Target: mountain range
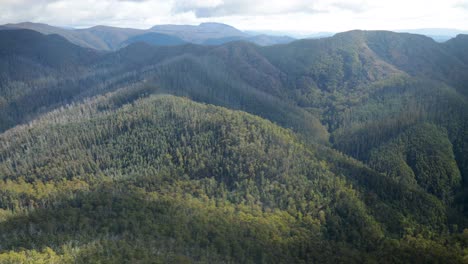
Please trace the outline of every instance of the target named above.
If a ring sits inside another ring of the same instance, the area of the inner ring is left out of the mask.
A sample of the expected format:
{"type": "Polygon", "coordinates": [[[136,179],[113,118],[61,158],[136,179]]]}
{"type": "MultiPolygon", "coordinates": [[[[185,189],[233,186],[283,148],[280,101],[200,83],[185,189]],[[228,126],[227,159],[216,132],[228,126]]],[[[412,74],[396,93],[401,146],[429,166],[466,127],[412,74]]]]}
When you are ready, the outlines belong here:
{"type": "Polygon", "coordinates": [[[56,34],[79,46],[107,51],[116,50],[136,40],[146,42],[155,45],[179,45],[183,43],[218,45],[233,41],[245,41],[254,43],[262,46],[267,45],[282,44],[291,42],[295,39],[284,36],[273,36],[261,34],[252,36],[228,25],[217,23],[203,23],[198,26],[184,25],[158,25],[146,30],[127,28],[121,28],[105,26],[95,26],[90,28],[80,29],[67,29],[39,23],[23,22],[25,23],[9,24],[3,25],[0,29],[30,29],[45,34],[56,34]],[[156,36],[162,40],[154,41],[156,36]],[[181,40],[174,41],[174,37],[181,40]]]}
{"type": "Polygon", "coordinates": [[[0,262],[111,263],[128,262],[155,263],[466,263],[468,256],[468,35],[461,35],[441,43],[422,35],[384,31],[349,31],[318,39],[289,40],[274,46],[267,37],[257,36],[266,46],[243,41],[252,37],[231,27],[208,23],[197,26],[159,26],[146,31],[101,27],[79,30],[65,30],[41,25],[38,31],[7,25],[0,34],[0,262]]]}
{"type": "Polygon", "coordinates": [[[447,28],[423,28],[419,29],[414,29],[400,30],[397,32],[403,32],[415,34],[420,34],[428,36],[439,42],[444,42],[461,34],[468,34],[468,31],[464,30],[451,29],[447,28]]]}

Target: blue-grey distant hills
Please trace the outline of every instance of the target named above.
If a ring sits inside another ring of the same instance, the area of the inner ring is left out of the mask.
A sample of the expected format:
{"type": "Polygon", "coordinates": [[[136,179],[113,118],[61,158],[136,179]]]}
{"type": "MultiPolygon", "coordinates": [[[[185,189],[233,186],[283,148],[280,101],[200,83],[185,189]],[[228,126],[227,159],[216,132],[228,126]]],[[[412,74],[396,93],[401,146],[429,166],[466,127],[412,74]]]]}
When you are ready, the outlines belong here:
{"type": "Polygon", "coordinates": [[[430,37],[439,42],[443,42],[455,37],[458,35],[463,34],[468,34],[468,31],[458,30],[459,29],[439,28],[423,28],[422,29],[418,29],[398,30],[395,31],[399,32],[404,32],[408,33],[425,35],[430,37]]]}
{"type": "Polygon", "coordinates": [[[207,45],[221,45],[229,42],[238,41],[244,41],[254,43],[261,46],[267,46],[281,44],[286,44],[291,42],[295,40],[294,38],[287,36],[277,36],[267,35],[261,34],[263,35],[258,35],[246,37],[232,36],[234,37],[217,38],[205,40],[203,43],[200,44],[207,45]]]}
{"type": "Polygon", "coordinates": [[[105,26],[95,26],[90,28],[78,29],[67,29],[40,23],[25,22],[16,24],[8,24],[0,26],[0,30],[9,29],[30,29],[47,35],[52,34],[56,34],[79,46],[101,50],[111,51],[124,47],[131,43],[142,42],[158,46],[170,46],[191,43],[205,45],[218,45],[233,41],[244,41],[254,43],[258,45],[265,46],[292,42],[294,38],[284,36],[258,35],[250,35],[231,26],[219,23],[203,23],[197,26],[189,25],[158,25],[146,30],[105,26]]]}
{"type": "Polygon", "coordinates": [[[145,30],[119,28],[104,26],[97,26],[85,29],[66,29],[39,23],[23,22],[25,23],[9,24],[4,25],[4,28],[17,29],[30,29],[47,35],[54,34],[60,35],[69,41],[79,46],[101,50],[113,50],[119,47],[119,45],[130,37],[145,33],[145,30]]]}
{"type": "Polygon", "coordinates": [[[127,39],[126,41],[122,42],[120,46],[123,47],[127,46],[133,43],[142,42],[153,45],[158,46],[173,46],[187,44],[188,42],[181,39],[181,38],[174,36],[153,32],[143,34],[134,36],[127,39]]]}
{"type": "Polygon", "coordinates": [[[148,31],[160,33],[169,35],[176,36],[186,41],[198,44],[202,43],[208,39],[220,39],[224,38],[233,37],[244,38],[249,36],[249,35],[231,26],[225,24],[217,23],[203,23],[197,26],[189,25],[158,25],[151,28],[148,31]]]}

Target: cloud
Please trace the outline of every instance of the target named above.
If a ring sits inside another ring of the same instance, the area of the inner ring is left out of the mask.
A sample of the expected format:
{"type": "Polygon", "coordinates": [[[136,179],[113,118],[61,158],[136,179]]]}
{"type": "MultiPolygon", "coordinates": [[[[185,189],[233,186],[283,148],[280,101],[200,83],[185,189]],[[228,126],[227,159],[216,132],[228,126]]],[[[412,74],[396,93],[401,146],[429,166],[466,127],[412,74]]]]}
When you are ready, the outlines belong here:
{"type": "Polygon", "coordinates": [[[340,31],[354,29],[386,29],[390,30],[414,28],[455,28],[467,30],[468,0],[381,0],[377,1],[365,0],[0,0],[0,24],[15,23],[27,21],[45,23],[53,25],[72,27],[89,27],[95,25],[105,25],[123,27],[146,28],[159,24],[189,24],[196,25],[203,22],[219,22],[229,24],[244,30],[267,30],[313,32],[320,31],[340,31]]]}
{"type": "Polygon", "coordinates": [[[248,16],[271,15],[283,14],[302,13],[310,14],[327,13],[339,11],[347,11],[355,13],[359,13],[367,11],[372,6],[368,1],[360,0],[339,0],[335,1],[319,0],[309,1],[311,0],[254,0],[256,1],[248,0],[183,0],[174,2],[172,13],[194,12],[195,16],[201,18],[218,17],[235,16],[239,15],[248,16]]]}
{"type": "Polygon", "coordinates": [[[315,9],[313,1],[295,0],[290,0],[286,1],[282,0],[258,0],[254,1],[250,0],[209,0],[205,1],[201,0],[186,0],[184,1],[176,1],[173,7],[172,12],[177,14],[183,12],[193,12],[196,16],[200,18],[217,17],[234,16],[238,15],[249,16],[267,15],[284,14],[304,12],[305,13],[318,13],[322,10],[315,9]]]}
{"type": "Polygon", "coordinates": [[[340,2],[335,2],[331,5],[334,7],[342,10],[349,11],[357,13],[361,13],[367,11],[369,8],[369,4],[364,1],[357,2],[343,1],[338,1],[340,2]]]}
{"type": "Polygon", "coordinates": [[[119,2],[145,2],[150,0],[116,0],[119,2]]]}
{"type": "Polygon", "coordinates": [[[172,16],[170,11],[173,1],[132,0],[46,0],[0,0],[0,23],[14,23],[27,21],[44,23],[70,27],[87,27],[95,25],[102,25],[145,28],[153,24],[163,23],[172,19],[176,20],[184,16],[172,16]]]}
{"type": "Polygon", "coordinates": [[[468,1],[460,1],[456,3],[455,2],[454,8],[458,8],[466,10],[468,10],[468,1]]]}

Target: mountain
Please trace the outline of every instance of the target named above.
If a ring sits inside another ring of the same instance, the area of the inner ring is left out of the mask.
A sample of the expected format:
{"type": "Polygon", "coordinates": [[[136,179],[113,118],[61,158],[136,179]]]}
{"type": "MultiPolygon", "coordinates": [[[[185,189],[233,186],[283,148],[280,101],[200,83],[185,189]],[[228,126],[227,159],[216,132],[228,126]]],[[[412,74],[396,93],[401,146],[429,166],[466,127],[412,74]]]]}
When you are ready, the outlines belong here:
{"type": "Polygon", "coordinates": [[[0,70],[2,74],[0,78],[0,113],[0,131],[17,124],[21,120],[28,120],[30,115],[45,107],[69,100],[70,96],[83,89],[77,85],[74,88],[70,81],[79,78],[86,78],[94,74],[90,66],[98,61],[102,53],[75,45],[57,35],[44,35],[32,30],[2,30],[0,34],[0,70]],[[56,98],[52,101],[48,98],[56,98]]]}
{"type": "Polygon", "coordinates": [[[315,39],[331,37],[337,33],[335,32],[318,32],[316,33],[307,35],[306,38],[311,39],[315,39]]]}
{"type": "Polygon", "coordinates": [[[296,39],[286,36],[277,36],[261,35],[258,35],[247,38],[247,41],[254,43],[261,46],[268,46],[280,44],[287,44],[292,42],[296,39]]]}
{"type": "Polygon", "coordinates": [[[457,58],[462,61],[467,61],[468,59],[468,51],[467,51],[465,46],[464,46],[468,40],[468,34],[460,34],[455,37],[444,43],[444,47],[445,46],[450,50],[451,54],[457,58]]]}
{"type": "Polygon", "coordinates": [[[129,38],[138,34],[142,34],[146,31],[136,29],[120,28],[104,26],[97,26],[85,29],[67,29],[45,25],[47,24],[25,22],[27,23],[9,24],[5,25],[5,27],[15,29],[13,28],[28,29],[33,30],[47,35],[50,34],[56,34],[65,38],[75,44],[84,47],[93,48],[99,50],[115,50],[121,43],[129,38]]]}
{"type": "Polygon", "coordinates": [[[232,37],[218,38],[205,40],[202,44],[205,45],[220,45],[225,44],[231,42],[239,41],[243,41],[252,43],[256,44],[260,46],[268,46],[282,44],[286,44],[294,41],[295,39],[285,36],[277,36],[259,35],[255,35],[257,36],[242,37],[236,36],[232,37]]]}
{"type": "Polygon", "coordinates": [[[467,95],[468,89],[467,83],[468,77],[465,73],[468,71],[466,60],[462,60],[453,53],[451,49],[446,49],[444,44],[440,45],[430,38],[425,36],[413,34],[409,35],[384,32],[379,32],[367,35],[369,45],[374,50],[386,61],[409,73],[414,76],[419,76],[433,79],[445,82],[456,88],[462,93],[467,95]]]}
{"type": "MultiPolygon", "coordinates": [[[[335,174],[318,149],[307,147],[290,132],[258,117],[213,106],[197,104],[185,99],[168,96],[153,96],[122,104],[120,92],[50,113],[34,122],[32,130],[25,125],[1,135],[2,144],[0,170],[7,181],[2,181],[2,209],[16,211],[28,204],[39,206],[29,214],[6,221],[0,228],[3,248],[12,250],[18,242],[27,248],[48,246],[51,239],[57,244],[50,251],[57,251],[62,261],[68,260],[73,249],[79,262],[91,262],[99,260],[115,261],[123,257],[133,260],[150,259],[155,249],[162,253],[156,258],[164,262],[179,258],[190,260],[250,262],[275,262],[365,260],[376,260],[387,254],[416,261],[427,257],[396,255],[391,252],[411,246],[402,241],[400,245],[391,245],[383,251],[378,250],[386,228],[403,228],[404,216],[396,215],[379,223],[373,214],[394,214],[390,201],[377,190],[371,205],[362,200],[358,181],[351,187],[353,170],[362,171],[362,165],[347,162],[347,173],[335,174]],[[132,252],[132,244],[143,248],[143,254],[128,256],[124,248],[132,252]],[[58,251],[71,240],[75,241],[72,248],[58,251]],[[24,225],[33,226],[21,235],[24,225]],[[52,135],[39,142],[39,137],[46,134],[52,135]],[[367,254],[359,254],[359,248],[366,248],[367,254]],[[339,254],[330,252],[331,247],[339,250],[339,254]],[[144,225],[136,224],[145,219],[149,221],[144,225]],[[113,254],[104,254],[102,247],[113,254]],[[153,234],[146,239],[144,234],[153,234]]],[[[382,175],[374,174],[374,178],[398,194],[399,199],[406,200],[405,215],[416,221],[424,220],[428,228],[435,230],[444,224],[437,217],[443,217],[442,204],[417,189],[408,189],[386,181],[382,175]],[[418,202],[428,205],[426,209],[414,211],[418,202]]],[[[457,261],[455,250],[434,254],[436,259],[457,261]]]]}
{"type": "Polygon", "coordinates": [[[39,63],[46,66],[60,70],[63,67],[74,65],[82,65],[90,63],[93,56],[100,53],[93,50],[82,48],[71,43],[62,37],[54,34],[52,35],[44,35],[32,30],[4,30],[0,32],[0,38],[2,41],[0,45],[2,59],[6,59],[10,57],[20,57],[31,61],[31,63],[39,63]]]}
{"type": "Polygon", "coordinates": [[[216,23],[203,23],[198,26],[184,25],[160,25],[152,27],[149,31],[160,33],[176,36],[186,41],[199,44],[208,39],[224,38],[229,37],[244,37],[248,35],[232,27],[224,24],[216,23]]]}
{"type": "Polygon", "coordinates": [[[127,46],[130,44],[138,42],[142,42],[153,45],[158,46],[172,46],[186,44],[188,43],[177,37],[158,33],[150,32],[152,33],[148,33],[140,35],[139,35],[129,38],[120,44],[123,47],[127,46]]]}
{"type": "Polygon", "coordinates": [[[211,38],[203,41],[202,45],[220,45],[225,44],[231,42],[242,41],[246,38],[239,36],[233,36],[233,37],[215,38],[211,38]]]}
{"type": "Polygon", "coordinates": [[[123,42],[136,35],[143,34],[145,31],[137,29],[127,28],[121,28],[105,26],[94,26],[94,27],[83,29],[78,29],[74,30],[82,39],[94,47],[101,50],[114,50],[118,48],[121,44],[123,42]]]}
{"type": "Polygon", "coordinates": [[[291,32],[285,31],[261,30],[263,31],[244,31],[247,33],[252,36],[262,35],[273,36],[277,37],[288,36],[292,37],[296,39],[314,39],[319,38],[330,37],[337,33],[338,32],[323,32],[309,33],[290,31],[291,32]]]}
{"type": "Polygon", "coordinates": [[[107,51],[116,50],[129,44],[137,41],[142,40],[152,44],[160,45],[165,42],[181,44],[180,41],[191,43],[211,45],[218,45],[233,41],[242,40],[255,43],[259,45],[271,45],[288,43],[294,40],[288,37],[267,36],[267,35],[251,36],[235,28],[228,25],[217,23],[203,23],[198,26],[184,25],[158,25],[146,30],[127,28],[121,28],[105,26],[95,26],[90,28],[80,29],[67,29],[58,27],[54,27],[46,24],[26,22],[15,24],[5,24],[2,29],[30,29],[47,35],[52,34],[56,34],[61,36],[73,43],[84,47],[107,51]],[[156,34],[161,34],[158,36],[166,40],[155,40],[156,34]],[[169,35],[174,39],[168,39],[169,35]]]}
{"type": "Polygon", "coordinates": [[[0,262],[120,262],[140,262],[329,263],[464,263],[468,246],[468,100],[467,96],[468,38],[464,34],[441,44],[423,35],[383,31],[348,31],[327,38],[299,40],[286,44],[263,47],[243,40],[216,45],[152,45],[139,41],[112,52],[100,52],[75,45],[56,35],[45,35],[29,30],[2,30],[0,34],[0,125],[0,222],[0,262]]]}
{"type": "Polygon", "coordinates": [[[23,22],[25,23],[9,24],[4,25],[4,29],[27,29],[36,31],[46,35],[52,34],[56,34],[61,36],[73,43],[80,46],[84,47],[100,49],[104,47],[98,44],[94,43],[90,43],[82,38],[81,34],[78,33],[72,30],[64,29],[65,28],[56,27],[41,23],[23,22]]]}
{"type": "Polygon", "coordinates": [[[404,32],[408,33],[425,35],[432,38],[436,41],[440,42],[444,42],[460,34],[468,34],[468,32],[466,31],[459,30],[455,29],[443,28],[423,28],[421,29],[414,29],[402,30],[398,30],[398,32],[404,32]]]}

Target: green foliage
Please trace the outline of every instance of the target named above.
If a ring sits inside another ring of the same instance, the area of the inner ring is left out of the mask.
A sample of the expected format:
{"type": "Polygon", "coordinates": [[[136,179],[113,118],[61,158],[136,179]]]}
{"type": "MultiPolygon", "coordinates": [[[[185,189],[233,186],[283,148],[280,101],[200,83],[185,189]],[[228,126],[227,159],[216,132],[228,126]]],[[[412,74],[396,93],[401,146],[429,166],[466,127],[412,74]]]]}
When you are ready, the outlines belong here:
{"type": "MultiPolygon", "coordinates": [[[[174,261],[203,262],[235,262],[250,263],[336,261],[353,259],[357,262],[374,259],[374,254],[386,235],[399,236],[388,221],[379,220],[377,210],[363,196],[364,185],[353,179],[357,165],[350,164],[334,169],[321,157],[328,152],[319,148],[313,149],[305,145],[291,132],[255,116],[170,96],[154,96],[121,105],[121,97],[129,91],[120,92],[48,113],[28,126],[20,126],[1,135],[0,171],[3,178],[1,208],[6,212],[0,230],[3,238],[1,244],[7,258],[49,247],[63,258],[85,263],[100,260],[111,263],[121,260],[164,263],[174,261]],[[17,251],[20,247],[29,250],[24,252],[17,251]],[[356,189],[348,181],[357,183],[356,189]]],[[[440,225],[414,218],[405,228],[424,226],[430,232],[439,232],[440,225]]],[[[392,207],[391,200],[380,195],[373,202],[383,206],[392,207]]],[[[396,221],[402,224],[411,213],[398,217],[396,221]]],[[[438,214],[433,205],[424,213],[438,214]]],[[[409,207],[418,205],[410,202],[409,207]]]]}
{"type": "Polygon", "coordinates": [[[461,263],[467,259],[468,143],[465,49],[463,36],[441,45],[420,36],[382,32],[352,31],[326,39],[298,41],[290,44],[263,48],[244,43],[234,43],[213,47],[190,45],[163,47],[134,44],[113,53],[99,53],[74,46],[60,38],[21,31],[13,33],[4,31],[0,37],[8,40],[0,45],[0,176],[0,262],[91,263],[220,263],[416,263],[420,262],[461,263]],[[169,93],[212,105],[201,104],[160,93],[169,93]],[[25,40],[36,45],[12,45],[25,40]]]}
{"type": "Polygon", "coordinates": [[[377,170],[381,171],[405,184],[416,184],[445,201],[450,201],[453,197],[453,190],[456,190],[460,185],[461,179],[450,142],[445,131],[439,129],[433,125],[425,124],[414,127],[403,133],[388,143],[371,152],[369,164],[377,170]]]}

